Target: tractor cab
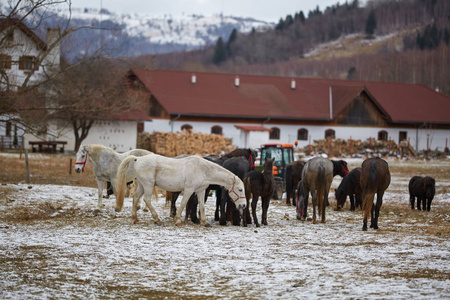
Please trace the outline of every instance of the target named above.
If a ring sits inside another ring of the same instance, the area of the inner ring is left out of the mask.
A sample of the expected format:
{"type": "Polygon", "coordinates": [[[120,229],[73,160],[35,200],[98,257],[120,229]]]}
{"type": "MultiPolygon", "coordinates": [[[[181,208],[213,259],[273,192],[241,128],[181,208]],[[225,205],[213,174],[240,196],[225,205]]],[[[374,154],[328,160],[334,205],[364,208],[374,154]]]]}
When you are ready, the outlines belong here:
{"type": "Polygon", "coordinates": [[[285,176],[285,172],[286,166],[294,160],[294,144],[276,143],[262,144],[261,147],[260,164],[262,170],[264,163],[265,158],[274,158],[273,174],[276,185],[276,188],[273,197],[275,199],[281,199],[286,187],[285,176]]]}

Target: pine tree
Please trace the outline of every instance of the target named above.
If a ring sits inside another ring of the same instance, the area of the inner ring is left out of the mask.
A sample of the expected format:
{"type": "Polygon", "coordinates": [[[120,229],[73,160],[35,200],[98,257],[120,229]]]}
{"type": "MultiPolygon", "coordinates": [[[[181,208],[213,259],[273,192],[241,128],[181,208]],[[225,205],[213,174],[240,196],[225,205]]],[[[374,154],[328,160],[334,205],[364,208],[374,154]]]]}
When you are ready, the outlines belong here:
{"type": "Polygon", "coordinates": [[[226,60],[226,49],[223,41],[221,37],[220,36],[216,44],[213,59],[213,63],[217,65],[218,65],[224,61],[226,60]]]}
{"type": "Polygon", "coordinates": [[[233,43],[234,43],[237,38],[238,33],[236,29],[233,29],[233,30],[230,35],[227,42],[226,47],[226,53],[227,57],[228,57],[232,56],[232,52],[231,47],[233,43]]]}
{"type": "Polygon", "coordinates": [[[366,24],[365,32],[369,37],[373,36],[375,30],[377,26],[376,16],[375,15],[375,11],[373,10],[370,11],[366,24]]]}

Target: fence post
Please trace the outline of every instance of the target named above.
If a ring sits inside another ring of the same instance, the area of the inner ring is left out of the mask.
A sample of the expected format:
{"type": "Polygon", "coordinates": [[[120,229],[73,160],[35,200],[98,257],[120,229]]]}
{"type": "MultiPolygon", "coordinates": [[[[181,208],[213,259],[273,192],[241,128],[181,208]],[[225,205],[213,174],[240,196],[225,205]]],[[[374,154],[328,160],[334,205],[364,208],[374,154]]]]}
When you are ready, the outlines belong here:
{"type": "Polygon", "coordinates": [[[71,176],[72,172],[72,158],[70,158],[69,167],[69,173],[71,176]]]}
{"type": "Polygon", "coordinates": [[[29,166],[28,151],[29,150],[25,149],[25,160],[26,164],[27,180],[28,185],[30,182],[30,173],[29,166]]]}

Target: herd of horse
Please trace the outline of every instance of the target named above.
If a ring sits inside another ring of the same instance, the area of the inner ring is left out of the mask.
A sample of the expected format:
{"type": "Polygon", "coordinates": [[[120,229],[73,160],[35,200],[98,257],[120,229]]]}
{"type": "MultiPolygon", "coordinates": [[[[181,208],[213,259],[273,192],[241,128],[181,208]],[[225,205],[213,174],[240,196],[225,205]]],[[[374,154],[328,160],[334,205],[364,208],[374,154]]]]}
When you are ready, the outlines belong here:
{"type": "MultiPolygon", "coordinates": [[[[215,220],[225,226],[229,220],[234,225],[246,226],[253,221],[256,226],[260,226],[256,213],[257,204],[260,197],[262,202],[262,212],[261,221],[263,225],[267,225],[267,215],[269,204],[274,192],[275,184],[272,172],[275,159],[265,158],[263,173],[256,171],[254,163],[258,154],[252,149],[237,149],[222,156],[211,155],[203,157],[187,155],[171,158],[159,155],[146,150],[136,149],[123,153],[119,153],[112,149],[99,144],[81,145],[76,155],[75,171],[79,173],[84,171],[87,162],[91,162],[98,187],[98,198],[96,211],[100,211],[103,207],[102,201],[105,182],[109,184],[116,197],[115,211],[120,212],[123,207],[127,183],[134,181],[135,187],[132,205],[132,217],[135,223],[139,222],[137,215],[141,197],[157,225],[161,223],[158,215],[152,205],[152,197],[157,198],[156,186],[166,191],[166,198],[171,200],[171,214],[177,226],[181,226],[181,214],[186,209],[185,218],[190,218],[192,222],[210,226],[205,216],[205,203],[210,191],[216,191],[216,205],[215,220]],[[176,200],[183,193],[181,202],[177,210],[176,200]]],[[[323,223],[327,222],[325,214],[330,189],[334,176],[339,175],[343,178],[335,193],[337,205],[336,210],[342,209],[348,195],[351,203],[351,211],[360,207],[363,213],[363,231],[367,230],[367,221],[370,213],[371,217],[371,228],[378,229],[378,219],[384,193],[390,184],[391,178],[388,163],[379,157],[365,159],[360,167],[350,171],[345,160],[332,160],[322,157],[316,157],[305,162],[296,160],[286,167],[286,204],[296,206],[297,219],[306,221],[309,195],[312,199],[312,223],[317,223],[317,213],[323,223]]],[[[417,197],[417,208],[429,211],[435,192],[435,182],[433,178],[414,176],[409,183],[410,200],[412,210],[417,197]]]]}

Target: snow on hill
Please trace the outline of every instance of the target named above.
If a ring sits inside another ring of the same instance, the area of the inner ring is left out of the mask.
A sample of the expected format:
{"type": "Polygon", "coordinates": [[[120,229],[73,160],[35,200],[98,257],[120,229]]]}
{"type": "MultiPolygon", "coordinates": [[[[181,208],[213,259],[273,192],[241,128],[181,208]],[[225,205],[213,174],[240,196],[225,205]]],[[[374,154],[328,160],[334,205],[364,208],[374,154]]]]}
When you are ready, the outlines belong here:
{"type": "MultiPolygon", "coordinates": [[[[257,30],[264,30],[272,27],[276,24],[256,20],[251,18],[242,18],[230,16],[216,15],[212,16],[194,15],[186,15],[176,18],[169,15],[154,17],[143,14],[120,14],[112,13],[106,10],[102,10],[86,8],[82,9],[76,8],[72,8],[71,23],[77,26],[85,25],[105,27],[115,29],[114,36],[121,36],[126,38],[127,44],[126,55],[134,56],[144,54],[151,54],[194,49],[215,43],[220,36],[225,40],[227,40],[233,29],[245,33],[249,32],[254,28],[257,30]]],[[[66,18],[68,14],[65,10],[61,10],[57,12],[61,19],[66,18]]]]}

